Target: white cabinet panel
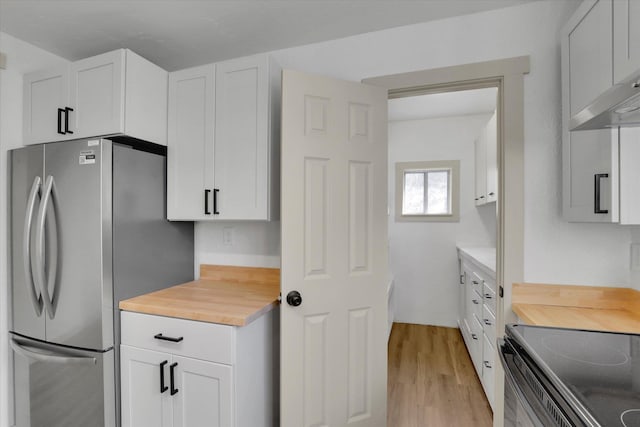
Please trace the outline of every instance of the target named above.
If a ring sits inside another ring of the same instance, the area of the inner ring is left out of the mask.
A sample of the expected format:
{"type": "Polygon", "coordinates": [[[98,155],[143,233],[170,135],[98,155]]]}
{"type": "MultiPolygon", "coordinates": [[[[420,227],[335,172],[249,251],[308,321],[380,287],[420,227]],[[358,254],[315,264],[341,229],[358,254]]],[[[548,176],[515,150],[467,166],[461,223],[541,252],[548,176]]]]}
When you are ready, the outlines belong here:
{"type": "Polygon", "coordinates": [[[51,69],[25,74],[23,83],[24,95],[24,101],[23,128],[25,145],[65,139],[64,130],[64,118],[63,109],[67,107],[69,78],[67,67],[59,67],[51,69]]]}
{"type": "Polygon", "coordinates": [[[612,44],[612,0],[589,0],[582,4],[580,9],[568,24],[568,55],[570,102],[570,114],[573,115],[579,112],[599,95],[611,87],[613,83],[612,44]]]}
{"type": "Polygon", "coordinates": [[[618,130],[607,130],[568,132],[565,128],[565,135],[563,139],[563,213],[565,220],[575,222],[618,222],[619,218],[618,151],[618,130]]]}
{"type": "Polygon", "coordinates": [[[213,208],[210,194],[213,187],[213,156],[215,108],[215,65],[208,65],[170,73],[169,78],[168,150],[167,191],[167,217],[172,220],[203,220],[210,216],[213,208]]]}
{"type": "Polygon", "coordinates": [[[121,377],[122,427],[171,427],[172,408],[167,391],[161,392],[161,369],[163,369],[164,385],[169,387],[169,374],[168,365],[172,357],[167,354],[125,345],[121,345],[121,377]]]}
{"type": "Polygon", "coordinates": [[[614,0],[613,5],[613,61],[614,83],[619,83],[633,73],[640,69],[640,2],[636,0],[614,0]]]}
{"type": "Polygon", "coordinates": [[[484,127],[481,133],[475,143],[475,202],[476,206],[484,205],[486,202],[487,186],[486,175],[487,149],[486,130],[484,127]]]}
{"type": "Polygon", "coordinates": [[[493,408],[494,399],[495,377],[495,350],[493,342],[489,338],[486,333],[483,337],[483,347],[482,377],[482,382],[485,393],[490,404],[493,408]]]}
{"type": "Polygon", "coordinates": [[[174,356],[171,363],[175,365],[176,386],[178,390],[174,396],[178,397],[173,400],[173,427],[200,427],[204,425],[211,427],[223,427],[232,425],[232,386],[233,382],[232,367],[224,365],[188,358],[174,356]]]}
{"type": "Polygon", "coordinates": [[[486,127],[486,199],[487,203],[496,202],[498,195],[498,175],[497,158],[498,154],[497,149],[497,112],[494,112],[486,127]]]}
{"type": "Polygon", "coordinates": [[[124,127],[124,110],[123,106],[124,96],[125,50],[118,50],[75,62],[71,66],[70,106],[75,110],[70,114],[71,129],[74,133],[74,138],[83,138],[100,135],[104,135],[121,132],[124,127]]]}

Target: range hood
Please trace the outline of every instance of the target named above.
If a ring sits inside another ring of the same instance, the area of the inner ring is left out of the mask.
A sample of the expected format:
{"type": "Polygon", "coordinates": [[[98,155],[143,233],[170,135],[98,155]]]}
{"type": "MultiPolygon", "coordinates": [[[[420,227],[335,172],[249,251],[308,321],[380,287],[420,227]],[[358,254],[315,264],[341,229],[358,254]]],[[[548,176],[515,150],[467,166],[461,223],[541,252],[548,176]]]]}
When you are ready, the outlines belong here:
{"type": "Polygon", "coordinates": [[[584,130],[601,129],[622,126],[629,126],[640,127],[640,70],[620,84],[614,85],[581,111],[576,114],[570,119],[569,128],[571,131],[578,130],[584,130]]]}

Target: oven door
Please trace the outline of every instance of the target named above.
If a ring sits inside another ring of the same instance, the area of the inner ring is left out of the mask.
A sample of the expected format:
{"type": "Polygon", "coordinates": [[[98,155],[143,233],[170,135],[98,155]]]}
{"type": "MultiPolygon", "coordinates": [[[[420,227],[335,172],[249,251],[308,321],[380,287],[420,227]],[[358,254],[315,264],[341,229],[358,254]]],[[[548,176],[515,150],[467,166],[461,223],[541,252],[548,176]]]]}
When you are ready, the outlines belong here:
{"type": "Polygon", "coordinates": [[[539,384],[532,386],[531,381],[535,381],[531,373],[525,375],[519,366],[524,366],[522,360],[516,353],[512,346],[502,340],[498,339],[499,353],[505,374],[504,415],[504,427],[572,427],[555,407],[554,404],[544,405],[542,401],[550,403],[548,395],[540,399],[537,395],[543,390],[539,384]],[[552,408],[551,415],[546,407],[552,408]],[[533,387],[538,388],[538,393],[534,391],[533,387]],[[517,359],[520,359],[518,364],[517,359]]]}

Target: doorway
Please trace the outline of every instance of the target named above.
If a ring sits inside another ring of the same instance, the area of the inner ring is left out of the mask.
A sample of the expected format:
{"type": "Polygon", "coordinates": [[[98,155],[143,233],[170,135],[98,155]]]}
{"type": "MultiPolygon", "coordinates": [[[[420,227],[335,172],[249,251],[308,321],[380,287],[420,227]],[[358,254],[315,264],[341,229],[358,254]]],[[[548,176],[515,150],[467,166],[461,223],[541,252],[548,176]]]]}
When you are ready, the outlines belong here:
{"type": "MultiPolygon", "coordinates": [[[[524,74],[529,73],[529,57],[524,57],[513,58],[371,78],[362,82],[387,88],[391,99],[409,94],[428,93],[439,93],[453,90],[474,89],[485,87],[498,87],[497,144],[498,191],[501,196],[496,204],[497,227],[496,234],[496,279],[499,295],[496,307],[496,329],[501,337],[505,322],[515,321],[515,317],[511,310],[511,284],[522,280],[524,268],[524,194],[524,74]]],[[[495,370],[495,397],[494,414],[503,414],[503,370],[498,363],[495,370]]],[[[495,416],[493,422],[495,427],[502,427],[502,416],[495,416]]]]}

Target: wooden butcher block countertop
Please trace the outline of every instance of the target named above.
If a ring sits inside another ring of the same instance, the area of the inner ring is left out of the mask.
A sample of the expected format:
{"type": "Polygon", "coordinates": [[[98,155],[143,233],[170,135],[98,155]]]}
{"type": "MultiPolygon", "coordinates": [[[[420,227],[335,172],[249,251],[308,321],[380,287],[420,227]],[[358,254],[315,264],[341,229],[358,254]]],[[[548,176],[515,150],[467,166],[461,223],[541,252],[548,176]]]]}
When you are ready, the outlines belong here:
{"type": "Polygon", "coordinates": [[[118,304],[121,310],[236,326],[246,325],[277,306],[280,289],[280,269],[201,265],[200,272],[200,279],[122,301],[118,304]]]}
{"type": "Polygon", "coordinates": [[[583,286],[516,283],[512,289],[512,309],[524,323],[534,325],[632,333],[640,333],[640,292],[633,289],[583,286]]]}

